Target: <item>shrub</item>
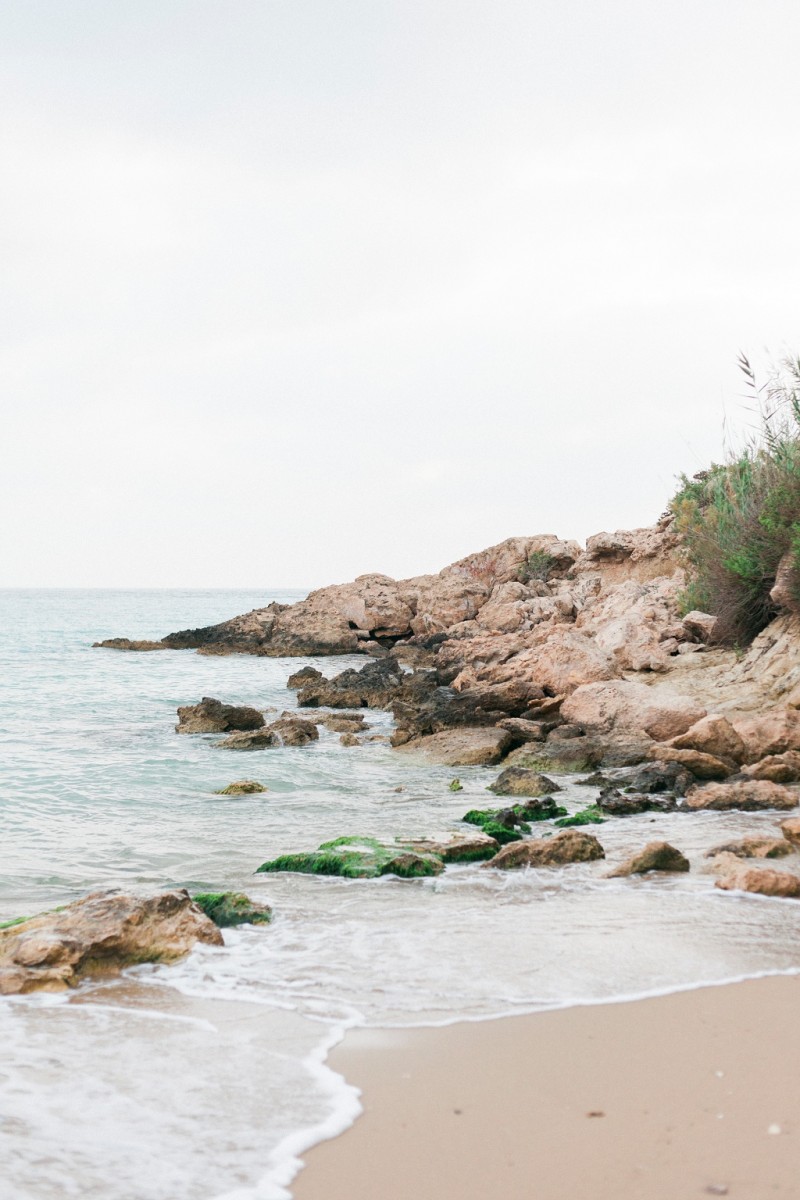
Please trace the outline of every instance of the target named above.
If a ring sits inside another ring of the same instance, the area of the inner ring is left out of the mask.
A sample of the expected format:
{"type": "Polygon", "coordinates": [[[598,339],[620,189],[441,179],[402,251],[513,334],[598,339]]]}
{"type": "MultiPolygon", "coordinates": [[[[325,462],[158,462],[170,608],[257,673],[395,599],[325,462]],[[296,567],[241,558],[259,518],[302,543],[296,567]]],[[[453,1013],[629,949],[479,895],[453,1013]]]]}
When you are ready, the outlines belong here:
{"type": "Polygon", "coordinates": [[[692,578],[683,596],[684,612],[696,607],[718,616],[716,641],[731,645],[746,645],[770,620],[776,611],[769,595],[782,557],[789,552],[796,579],[794,587],[800,600],[800,360],[786,360],[769,375],[766,385],[759,386],[748,360],[742,355],[739,364],[758,403],[759,429],[725,464],[715,464],[692,478],[681,477],[679,490],[670,504],[682,540],[692,578]]]}
{"type": "Polygon", "coordinates": [[[555,566],[555,559],[544,551],[534,551],[523,564],[519,572],[520,582],[525,583],[535,580],[546,582],[555,566]]]}

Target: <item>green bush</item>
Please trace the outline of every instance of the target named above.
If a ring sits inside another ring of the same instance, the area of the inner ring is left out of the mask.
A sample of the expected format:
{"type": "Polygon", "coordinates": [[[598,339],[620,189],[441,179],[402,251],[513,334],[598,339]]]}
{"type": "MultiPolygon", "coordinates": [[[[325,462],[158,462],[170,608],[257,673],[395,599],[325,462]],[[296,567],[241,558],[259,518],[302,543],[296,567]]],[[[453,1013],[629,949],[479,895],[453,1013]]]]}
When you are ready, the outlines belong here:
{"type": "Polygon", "coordinates": [[[795,579],[792,585],[800,600],[800,360],[785,360],[760,387],[745,356],[739,363],[758,402],[760,428],[738,453],[691,478],[681,477],[680,488],[670,504],[688,561],[690,580],[683,597],[683,610],[700,609],[718,616],[715,640],[728,645],[747,645],[776,613],[769,595],[782,557],[790,551],[795,579]]]}
{"type": "Polygon", "coordinates": [[[534,551],[522,565],[519,572],[520,582],[527,583],[533,580],[547,581],[555,565],[555,559],[544,551],[534,551]]]}

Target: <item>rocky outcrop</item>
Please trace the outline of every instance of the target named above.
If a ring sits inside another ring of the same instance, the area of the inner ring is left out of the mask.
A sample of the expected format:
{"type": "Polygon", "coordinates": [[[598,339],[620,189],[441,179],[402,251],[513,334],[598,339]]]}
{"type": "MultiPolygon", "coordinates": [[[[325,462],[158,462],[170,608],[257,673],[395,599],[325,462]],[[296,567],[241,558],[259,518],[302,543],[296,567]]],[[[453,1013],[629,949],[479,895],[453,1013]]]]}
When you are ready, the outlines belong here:
{"type": "Polygon", "coordinates": [[[26,993],[38,990],[55,991],[75,984],[84,974],[112,973],[132,964],[175,960],[187,954],[197,942],[221,946],[222,938],[216,926],[192,900],[187,891],[175,889],[146,898],[114,890],[94,892],[60,910],[42,914],[0,931],[0,994],[26,993]]]}
{"type": "Polygon", "coordinates": [[[589,734],[640,737],[647,745],[647,740],[664,741],[682,734],[706,716],[706,710],[696,702],[682,695],[629,680],[617,680],[607,683],[589,683],[577,688],[562,705],[561,713],[565,720],[581,724],[589,734]]]}
{"type": "Polygon", "coordinates": [[[599,841],[591,835],[572,829],[568,829],[550,838],[540,838],[514,842],[506,846],[492,859],[485,864],[486,868],[509,869],[524,867],[553,867],[596,860],[605,857],[605,853],[599,841]]]}
{"type": "Polygon", "coordinates": [[[745,761],[747,751],[744,741],[731,724],[725,717],[717,714],[710,714],[697,721],[685,732],[671,739],[669,745],[674,748],[698,751],[717,758],[729,760],[738,765],[745,761]]]}
{"type": "Polygon", "coordinates": [[[287,747],[305,746],[319,739],[319,735],[315,723],[299,718],[282,718],[261,729],[236,733],[232,734],[219,744],[220,749],[245,751],[287,747]]]}
{"type": "Polygon", "coordinates": [[[733,780],[723,783],[710,783],[690,789],[684,800],[684,805],[690,810],[710,810],[717,811],[738,810],[747,811],[788,810],[797,806],[799,797],[798,793],[784,786],[766,781],[752,780],[733,780]]]}
{"type": "Polygon", "coordinates": [[[636,874],[644,874],[652,872],[687,872],[691,869],[688,859],[677,849],[665,841],[654,841],[649,843],[639,852],[631,857],[618,867],[607,874],[607,878],[627,877],[636,874]]]}
{"type": "Polygon", "coordinates": [[[265,723],[262,713],[252,707],[227,705],[216,699],[204,696],[199,704],[177,708],[179,722],[175,727],[177,732],[190,734],[201,733],[217,733],[260,729],[265,723]]]}
{"type": "Polygon", "coordinates": [[[353,709],[364,707],[388,708],[401,687],[403,675],[401,668],[395,659],[389,658],[366,664],[362,669],[349,668],[328,680],[315,668],[305,668],[303,672],[290,677],[289,687],[299,685],[297,699],[299,707],[319,707],[353,709]]]}

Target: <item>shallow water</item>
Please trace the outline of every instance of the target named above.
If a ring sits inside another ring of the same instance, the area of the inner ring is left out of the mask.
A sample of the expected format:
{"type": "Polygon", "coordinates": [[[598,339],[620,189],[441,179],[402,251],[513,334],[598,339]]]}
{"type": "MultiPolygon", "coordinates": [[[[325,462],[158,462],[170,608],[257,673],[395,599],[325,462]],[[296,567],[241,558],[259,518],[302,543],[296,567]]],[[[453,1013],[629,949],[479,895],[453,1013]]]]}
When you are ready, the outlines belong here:
{"type": "MultiPolygon", "coordinates": [[[[351,1024],[439,1023],[659,991],[799,967],[800,904],[721,894],[703,871],[658,879],[606,880],[602,861],[557,871],[491,872],[476,866],[452,867],[437,879],[360,881],[252,874],[264,859],[341,834],[410,835],[457,827],[467,808],[485,805],[491,770],[459,768],[463,792],[447,790],[454,770],[425,766],[378,744],[346,749],[326,730],[312,747],[236,754],[215,749],[216,738],[175,734],[175,708],[206,695],[281,711],[296,702],[285,686],[288,675],[309,660],[200,656],[187,650],[132,654],[91,649],[91,641],[118,634],[146,638],[223,619],[274,599],[292,600],[299,592],[0,592],[0,807],[0,920],[67,902],[97,886],[235,888],[275,906],[272,926],[225,932],[225,948],[202,947],[176,966],[136,968],[118,982],[84,985],[69,997],[21,999],[0,1004],[0,1151],[5,1197],[22,1200],[67,1196],[144,1200],[263,1200],[284,1195],[296,1152],[313,1138],[345,1126],[357,1110],[354,1094],[321,1065],[326,1046],[351,1024]],[[240,777],[259,778],[270,790],[255,796],[219,797],[213,791],[240,777]]],[[[705,848],[730,837],[777,826],[776,815],[643,815],[597,828],[611,863],[656,837],[672,841],[700,866],[705,848]]],[[[589,802],[595,793],[564,778],[563,802],[572,810],[589,802]]],[[[367,718],[378,732],[389,730],[387,714],[367,718]]],[[[353,660],[324,661],[330,673],[353,660]]]]}

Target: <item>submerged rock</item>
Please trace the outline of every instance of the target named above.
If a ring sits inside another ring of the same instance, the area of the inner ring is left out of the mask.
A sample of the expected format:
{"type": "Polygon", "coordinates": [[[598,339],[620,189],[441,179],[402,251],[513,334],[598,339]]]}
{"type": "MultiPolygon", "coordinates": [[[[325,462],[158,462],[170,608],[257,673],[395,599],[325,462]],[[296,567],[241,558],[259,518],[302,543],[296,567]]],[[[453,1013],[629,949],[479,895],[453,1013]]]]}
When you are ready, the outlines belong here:
{"type": "Polygon", "coordinates": [[[171,648],[161,641],[139,640],[124,638],[113,638],[93,643],[93,648],[106,648],[124,651],[145,652],[165,650],[171,648]]]}
{"type": "Polygon", "coordinates": [[[212,945],[222,945],[222,938],[216,926],[181,888],[144,897],[113,890],[95,892],[59,910],[41,914],[0,931],[0,994],[26,993],[37,990],[55,991],[73,985],[85,974],[116,971],[135,963],[171,961],[187,954],[198,941],[212,945]]]}
{"type": "Polygon", "coordinates": [[[535,797],[548,795],[562,790],[560,786],[542,774],[522,767],[509,767],[500,774],[493,784],[489,786],[488,790],[498,795],[535,797]]]}
{"type": "Polygon", "coordinates": [[[752,836],[719,845],[708,850],[705,854],[705,858],[712,858],[725,854],[731,854],[740,858],[754,858],[770,859],[783,857],[793,853],[793,847],[788,841],[782,838],[775,838],[752,836]]]}
{"type": "Polygon", "coordinates": [[[767,781],[749,780],[737,780],[724,783],[712,783],[692,788],[684,799],[684,806],[692,810],[711,810],[722,811],[736,809],[747,811],[754,811],[778,809],[785,810],[796,807],[798,802],[798,794],[784,786],[767,781]]]}
{"type": "Polygon", "coordinates": [[[560,866],[605,858],[605,852],[599,841],[591,835],[570,828],[551,838],[541,838],[515,842],[504,847],[495,857],[485,864],[485,868],[513,869],[526,866],[535,867],[560,866]]]}
{"type": "Polygon", "coordinates": [[[425,877],[440,874],[443,869],[443,859],[432,853],[415,851],[410,844],[387,845],[375,839],[363,837],[342,837],[321,844],[315,851],[282,855],[261,865],[256,872],[293,872],[354,878],[371,878],[392,874],[405,878],[425,877]]]}
{"type": "Polygon", "coordinates": [[[231,927],[243,924],[268,924],[272,918],[272,910],[270,906],[253,901],[244,893],[224,892],[222,893],[202,893],[194,895],[192,899],[218,927],[231,927]]]}
{"type": "Polygon", "coordinates": [[[279,719],[259,730],[232,734],[219,744],[220,748],[232,750],[257,750],[271,748],[304,746],[318,740],[319,736],[315,723],[299,718],[279,719]]]}
{"type": "Polygon", "coordinates": [[[177,711],[179,720],[175,728],[177,732],[190,734],[201,733],[215,733],[256,730],[264,726],[265,722],[261,712],[248,706],[227,705],[216,699],[204,696],[199,704],[179,707],[177,711]]]}
{"type": "Polygon", "coordinates": [[[216,791],[215,794],[220,795],[232,796],[256,794],[268,792],[268,788],[256,781],[250,780],[240,780],[232,783],[223,788],[216,791]]]}
{"type": "Polygon", "coordinates": [[[634,874],[643,874],[651,872],[687,872],[691,869],[688,859],[677,849],[665,841],[654,841],[649,843],[639,852],[632,856],[617,868],[608,873],[607,878],[627,877],[634,874]]]}

